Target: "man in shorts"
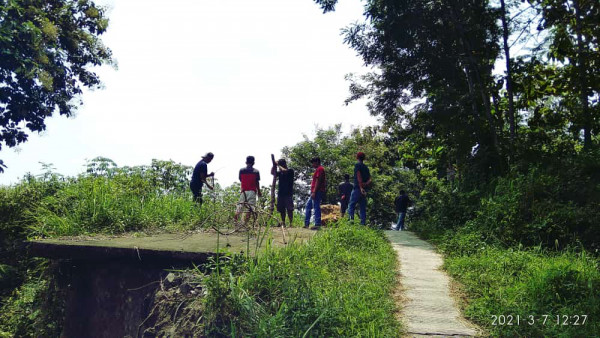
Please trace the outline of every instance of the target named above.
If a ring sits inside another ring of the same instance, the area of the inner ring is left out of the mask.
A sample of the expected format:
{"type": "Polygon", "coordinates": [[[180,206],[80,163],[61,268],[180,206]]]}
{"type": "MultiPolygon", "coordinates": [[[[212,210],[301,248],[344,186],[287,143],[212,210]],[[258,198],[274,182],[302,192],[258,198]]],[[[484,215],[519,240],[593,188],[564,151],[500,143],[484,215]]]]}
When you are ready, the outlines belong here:
{"type": "Polygon", "coordinates": [[[240,169],[239,174],[239,179],[241,183],[241,194],[234,219],[237,223],[240,214],[246,211],[244,222],[247,222],[251,212],[256,211],[257,196],[261,198],[260,184],[259,186],[260,176],[259,171],[253,167],[255,160],[254,156],[247,156],[246,161],[246,167],[240,169]]]}
{"type": "Polygon", "coordinates": [[[277,202],[277,211],[280,213],[282,222],[281,225],[285,227],[285,217],[287,212],[290,227],[292,225],[293,217],[293,210],[294,206],[293,201],[293,195],[294,173],[293,169],[288,169],[285,159],[279,159],[277,162],[278,171],[276,167],[272,167],[271,174],[276,175],[276,179],[279,179],[277,202]]]}

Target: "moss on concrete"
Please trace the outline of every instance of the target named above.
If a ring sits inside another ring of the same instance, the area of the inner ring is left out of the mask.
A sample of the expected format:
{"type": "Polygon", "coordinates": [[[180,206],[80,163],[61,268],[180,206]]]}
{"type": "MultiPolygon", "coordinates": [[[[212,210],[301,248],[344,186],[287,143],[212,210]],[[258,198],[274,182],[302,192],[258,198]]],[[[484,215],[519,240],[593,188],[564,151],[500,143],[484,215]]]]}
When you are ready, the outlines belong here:
{"type": "Polygon", "coordinates": [[[167,259],[201,261],[218,252],[223,253],[235,253],[248,252],[253,256],[257,251],[257,242],[261,244],[258,250],[263,249],[270,240],[272,246],[281,247],[293,242],[304,242],[314,235],[315,231],[302,228],[290,228],[285,230],[285,240],[281,228],[272,228],[264,232],[252,231],[238,232],[228,235],[223,235],[213,231],[183,234],[159,234],[147,236],[135,236],[129,235],[110,238],[105,237],[46,239],[34,240],[30,242],[30,249],[33,255],[51,258],[82,259],[120,258],[127,257],[141,260],[148,259],[167,259]]]}

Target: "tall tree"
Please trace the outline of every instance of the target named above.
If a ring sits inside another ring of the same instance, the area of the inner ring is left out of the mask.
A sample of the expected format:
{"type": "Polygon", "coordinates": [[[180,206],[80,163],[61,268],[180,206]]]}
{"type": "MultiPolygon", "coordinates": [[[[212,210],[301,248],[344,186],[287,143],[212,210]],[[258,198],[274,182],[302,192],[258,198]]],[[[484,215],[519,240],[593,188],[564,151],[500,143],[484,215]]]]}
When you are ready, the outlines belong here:
{"type": "MultiPolygon", "coordinates": [[[[561,104],[571,111],[571,120],[574,128],[583,132],[583,141],[584,147],[589,149],[592,145],[594,132],[598,127],[597,118],[593,112],[599,110],[599,103],[597,99],[600,94],[600,55],[598,51],[600,47],[600,3],[595,0],[530,0],[542,14],[542,21],[539,27],[550,31],[550,45],[548,49],[548,54],[551,60],[557,64],[557,72],[561,78],[562,89],[561,104]]],[[[575,137],[579,137],[577,132],[575,137]]]]}
{"type": "MultiPolygon", "coordinates": [[[[111,51],[104,46],[98,37],[107,30],[108,22],[104,10],[89,0],[0,0],[0,150],[4,146],[13,147],[27,140],[29,131],[34,132],[44,131],[46,127],[45,119],[57,111],[60,115],[71,116],[76,106],[74,99],[82,93],[82,87],[94,87],[100,85],[100,79],[89,67],[111,62],[111,51]]],[[[3,164],[0,159],[0,172],[3,164]]]]}
{"type": "MultiPolygon", "coordinates": [[[[438,1],[414,0],[366,1],[365,10],[367,22],[353,25],[345,30],[345,41],[363,57],[364,63],[378,70],[351,83],[351,100],[362,97],[370,97],[369,108],[372,114],[382,116],[385,121],[407,124],[419,121],[429,123],[427,130],[429,137],[447,140],[448,150],[459,151],[462,158],[470,157],[475,146],[477,157],[499,164],[498,157],[500,150],[497,134],[497,120],[493,117],[490,101],[493,82],[492,70],[500,50],[498,43],[500,31],[497,26],[498,11],[490,7],[487,1],[450,0],[438,1]],[[409,103],[413,99],[420,99],[424,103],[411,110],[401,109],[400,105],[409,103]],[[412,118],[417,114],[427,114],[432,117],[428,119],[412,118]]],[[[326,11],[333,10],[335,1],[314,0],[326,11]]]]}
{"type": "Polygon", "coordinates": [[[508,43],[510,32],[509,27],[507,7],[504,0],[500,0],[501,6],[502,35],[503,39],[503,46],[506,68],[506,87],[508,98],[509,108],[508,106],[509,126],[511,144],[515,142],[516,136],[515,115],[512,74],[511,65],[510,48],[508,43]]]}

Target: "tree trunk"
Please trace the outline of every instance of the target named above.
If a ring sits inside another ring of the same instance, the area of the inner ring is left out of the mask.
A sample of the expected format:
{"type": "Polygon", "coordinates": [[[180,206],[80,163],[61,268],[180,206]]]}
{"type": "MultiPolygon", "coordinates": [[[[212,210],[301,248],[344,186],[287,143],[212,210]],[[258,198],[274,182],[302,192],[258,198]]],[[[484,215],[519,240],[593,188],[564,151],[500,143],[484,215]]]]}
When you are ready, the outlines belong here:
{"type": "Polygon", "coordinates": [[[475,96],[473,91],[477,90],[481,96],[482,102],[484,109],[485,117],[489,125],[490,136],[496,155],[500,155],[498,140],[494,122],[491,113],[491,108],[489,100],[489,96],[486,92],[487,87],[479,70],[477,60],[475,60],[472,53],[473,49],[465,33],[465,31],[455,12],[455,6],[451,5],[449,9],[453,23],[456,28],[456,34],[463,50],[463,53],[466,57],[466,67],[467,78],[469,82],[469,88],[472,99],[475,100],[475,96]]]}
{"type": "Polygon", "coordinates": [[[511,145],[515,142],[516,136],[515,115],[512,82],[512,76],[510,54],[510,49],[508,43],[509,29],[507,21],[507,15],[506,8],[504,0],[500,0],[501,6],[501,15],[503,30],[503,44],[506,62],[506,87],[508,95],[509,106],[508,110],[509,124],[511,145]]]}
{"type": "Polygon", "coordinates": [[[584,56],[585,48],[583,43],[581,22],[579,0],[573,0],[575,11],[575,27],[577,39],[577,64],[580,90],[579,91],[582,112],[584,136],[584,149],[589,149],[591,146],[591,129],[592,121],[589,108],[588,97],[588,83],[586,73],[586,60],[584,56]]]}
{"type": "Polygon", "coordinates": [[[277,176],[277,164],[276,162],[273,154],[271,154],[272,163],[275,170],[275,174],[273,175],[273,179],[270,192],[270,204],[269,211],[270,215],[272,215],[274,210],[275,202],[275,188],[277,176]]]}

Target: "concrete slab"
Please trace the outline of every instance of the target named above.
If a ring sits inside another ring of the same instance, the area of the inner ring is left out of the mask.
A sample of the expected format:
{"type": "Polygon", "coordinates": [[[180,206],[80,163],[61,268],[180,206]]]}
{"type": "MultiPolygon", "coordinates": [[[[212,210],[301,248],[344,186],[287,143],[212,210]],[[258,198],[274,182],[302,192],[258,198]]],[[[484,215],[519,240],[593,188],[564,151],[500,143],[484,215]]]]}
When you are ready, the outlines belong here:
{"type": "MultiPolygon", "coordinates": [[[[218,252],[223,253],[234,253],[249,252],[254,255],[259,241],[261,245],[260,250],[264,248],[270,238],[273,246],[279,247],[286,246],[281,228],[271,228],[265,236],[264,230],[261,234],[245,232],[238,232],[228,235],[220,235],[213,231],[184,234],[159,234],[148,236],[139,236],[127,235],[116,237],[67,238],[34,240],[29,242],[29,253],[34,256],[58,259],[99,260],[114,259],[130,259],[142,261],[153,261],[157,260],[174,261],[204,261],[218,252]]],[[[285,231],[286,243],[304,242],[313,236],[317,231],[301,228],[290,228],[285,231]]]]}

